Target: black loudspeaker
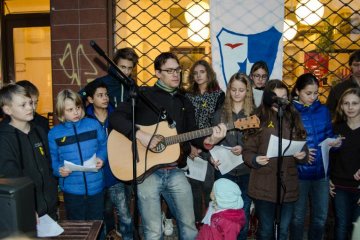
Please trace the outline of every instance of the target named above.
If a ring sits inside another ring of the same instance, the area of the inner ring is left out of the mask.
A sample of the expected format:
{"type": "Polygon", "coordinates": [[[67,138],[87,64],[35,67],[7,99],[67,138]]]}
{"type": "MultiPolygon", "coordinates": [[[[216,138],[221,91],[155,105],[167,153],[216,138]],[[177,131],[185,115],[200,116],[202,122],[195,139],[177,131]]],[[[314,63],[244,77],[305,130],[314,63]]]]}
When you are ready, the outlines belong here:
{"type": "Polygon", "coordinates": [[[36,237],[36,224],[35,205],[34,184],[29,178],[23,177],[21,178],[0,178],[0,238],[17,235],[25,235],[31,237],[36,237]]]}

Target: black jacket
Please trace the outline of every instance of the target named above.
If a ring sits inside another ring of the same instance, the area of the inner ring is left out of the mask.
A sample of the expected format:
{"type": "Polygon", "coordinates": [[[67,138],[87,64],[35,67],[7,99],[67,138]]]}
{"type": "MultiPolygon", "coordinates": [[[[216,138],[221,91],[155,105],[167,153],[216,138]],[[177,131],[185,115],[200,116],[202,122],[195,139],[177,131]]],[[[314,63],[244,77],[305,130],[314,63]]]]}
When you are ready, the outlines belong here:
{"type": "MultiPolygon", "coordinates": [[[[175,121],[177,133],[183,133],[197,130],[195,119],[194,107],[190,101],[185,96],[180,93],[171,94],[163,90],[156,86],[152,87],[142,87],[139,91],[143,94],[159,108],[162,107],[166,110],[171,119],[175,121]]],[[[123,134],[131,139],[132,128],[131,117],[132,116],[131,109],[131,103],[128,102],[119,104],[115,112],[112,113],[110,117],[110,122],[111,128],[123,134]]],[[[146,102],[148,100],[144,100],[140,97],[138,97],[135,112],[136,124],[147,126],[156,124],[159,120],[158,116],[154,110],[152,110],[146,102]]],[[[204,137],[192,140],[191,143],[199,148],[203,148],[204,137]]],[[[190,151],[190,147],[188,144],[184,144],[184,154],[187,155],[190,151]]]]}
{"type": "Polygon", "coordinates": [[[31,128],[30,133],[26,134],[5,122],[0,122],[0,176],[8,178],[26,176],[30,178],[35,183],[35,196],[36,210],[39,216],[46,214],[48,214],[53,217],[56,215],[57,201],[57,186],[55,178],[52,176],[52,172],[50,168],[50,161],[47,137],[43,129],[35,124],[31,124],[31,128]]]}
{"type": "Polygon", "coordinates": [[[348,126],[346,122],[343,122],[334,124],[334,133],[346,138],[342,141],[342,145],[338,148],[331,148],[330,153],[330,178],[335,185],[345,187],[351,188],[351,190],[357,189],[358,192],[360,192],[359,185],[359,181],[355,180],[353,176],[356,171],[360,168],[360,147],[359,143],[360,135],[360,128],[352,129],[348,126]]]}

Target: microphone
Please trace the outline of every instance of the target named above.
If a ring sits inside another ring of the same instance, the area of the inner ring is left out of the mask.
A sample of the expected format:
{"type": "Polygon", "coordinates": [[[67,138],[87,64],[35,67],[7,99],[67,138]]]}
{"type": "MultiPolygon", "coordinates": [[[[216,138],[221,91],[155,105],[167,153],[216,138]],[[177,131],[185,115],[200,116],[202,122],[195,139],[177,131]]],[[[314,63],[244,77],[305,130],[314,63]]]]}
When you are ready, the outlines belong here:
{"type": "Polygon", "coordinates": [[[276,103],[279,106],[286,106],[290,104],[290,101],[287,99],[279,97],[273,92],[271,91],[264,91],[263,96],[263,103],[268,106],[271,106],[276,103]]]}
{"type": "Polygon", "coordinates": [[[90,40],[90,45],[98,54],[102,56],[106,56],[105,52],[100,48],[94,40],[90,40]]]}
{"type": "Polygon", "coordinates": [[[174,128],[176,127],[176,122],[167,114],[166,110],[164,110],[162,111],[162,115],[161,117],[163,120],[166,119],[168,123],[169,128],[173,129],[174,128]]]}

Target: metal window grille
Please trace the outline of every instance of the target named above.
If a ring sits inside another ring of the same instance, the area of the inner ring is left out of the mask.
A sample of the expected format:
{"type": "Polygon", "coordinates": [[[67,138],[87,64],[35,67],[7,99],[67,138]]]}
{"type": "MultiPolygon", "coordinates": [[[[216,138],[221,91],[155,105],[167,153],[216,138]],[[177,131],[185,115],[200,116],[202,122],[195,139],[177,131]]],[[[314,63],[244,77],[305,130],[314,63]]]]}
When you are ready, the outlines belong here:
{"type": "MultiPolygon", "coordinates": [[[[211,61],[211,43],[209,37],[205,37],[200,43],[192,40],[198,32],[189,32],[190,24],[197,19],[189,20],[184,16],[187,11],[187,6],[192,3],[209,2],[198,0],[193,1],[185,0],[118,0],[113,1],[114,49],[125,47],[133,47],[140,56],[140,60],[137,69],[137,85],[152,85],[156,79],[154,75],[153,60],[160,53],[166,51],[175,51],[179,57],[183,70],[183,80],[186,81],[188,70],[194,61],[204,59],[211,61]]],[[[320,99],[324,102],[331,86],[345,78],[350,72],[348,64],[348,59],[351,52],[360,49],[360,27],[359,0],[320,0],[324,7],[324,14],[319,22],[312,25],[303,24],[296,16],[296,8],[300,0],[285,0],[285,19],[293,20],[297,28],[295,38],[284,42],[283,73],[283,80],[291,88],[294,84],[296,78],[308,70],[318,76],[320,83],[320,99]]],[[[203,23],[201,30],[211,26],[207,23],[203,23]]],[[[205,12],[209,10],[204,8],[205,12]]]]}
{"type": "Polygon", "coordinates": [[[298,7],[299,1],[289,0],[285,0],[285,18],[294,21],[297,27],[297,33],[292,40],[284,42],[283,73],[283,79],[288,86],[292,87],[297,77],[306,72],[312,72],[317,76],[320,83],[320,87],[319,92],[321,101],[325,101],[332,86],[345,79],[350,73],[350,69],[348,63],[349,55],[354,51],[360,49],[360,18],[359,9],[360,5],[358,0],[320,0],[324,8],[324,16],[319,16],[322,20],[312,25],[308,25],[303,23],[308,15],[305,15],[305,19],[296,17],[296,9],[301,6],[310,12],[319,9],[309,9],[308,5],[300,3],[298,7]]]}

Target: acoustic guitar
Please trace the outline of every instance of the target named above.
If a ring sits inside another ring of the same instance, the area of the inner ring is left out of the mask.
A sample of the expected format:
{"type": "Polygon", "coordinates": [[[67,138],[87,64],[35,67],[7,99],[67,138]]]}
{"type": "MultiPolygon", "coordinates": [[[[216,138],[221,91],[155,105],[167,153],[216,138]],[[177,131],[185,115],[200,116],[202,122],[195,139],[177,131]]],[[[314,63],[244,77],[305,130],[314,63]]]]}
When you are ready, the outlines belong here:
{"type": "MultiPolygon", "coordinates": [[[[139,126],[140,129],[148,133],[152,133],[155,132],[155,137],[162,139],[155,148],[147,150],[137,139],[137,178],[141,177],[145,174],[150,174],[157,169],[162,167],[175,166],[180,154],[180,143],[205,136],[211,135],[213,131],[212,127],[180,134],[177,133],[175,128],[171,129],[166,121],[163,121],[158,124],[147,126],[139,126]]],[[[133,165],[132,142],[126,137],[113,129],[108,138],[108,144],[107,142],[109,164],[113,174],[119,179],[125,181],[129,181],[133,179],[133,165]]],[[[236,128],[241,130],[253,128],[259,128],[260,122],[257,116],[254,115],[249,117],[236,120],[233,124],[226,124],[228,130],[236,128]]]]}

